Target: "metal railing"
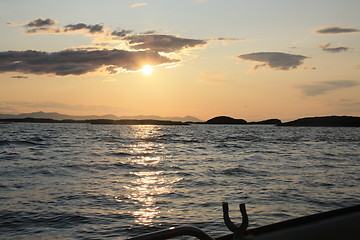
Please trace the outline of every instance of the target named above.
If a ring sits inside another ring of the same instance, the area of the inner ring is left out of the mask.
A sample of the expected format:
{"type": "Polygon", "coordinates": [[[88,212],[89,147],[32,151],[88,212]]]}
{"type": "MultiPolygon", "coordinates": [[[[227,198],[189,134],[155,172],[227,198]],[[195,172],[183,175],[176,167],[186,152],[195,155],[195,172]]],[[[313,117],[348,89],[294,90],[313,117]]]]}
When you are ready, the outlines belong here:
{"type": "Polygon", "coordinates": [[[201,240],[215,240],[215,239],[200,229],[195,227],[189,226],[182,226],[180,227],[172,228],[160,231],[150,233],[142,235],[128,239],[129,240],[163,240],[181,236],[191,236],[196,237],[201,240]]]}
{"type": "MultiPolygon", "coordinates": [[[[185,236],[192,236],[197,238],[201,240],[216,240],[205,232],[198,228],[190,226],[182,226],[180,227],[172,228],[164,230],[154,232],[142,235],[135,237],[127,239],[130,240],[164,240],[176,237],[185,236]]],[[[228,204],[224,202],[222,205],[223,209],[223,215],[225,224],[229,229],[229,230],[233,232],[233,240],[240,240],[244,238],[243,234],[244,234],[248,226],[248,217],[246,211],[245,204],[241,204],[239,205],[242,218],[242,223],[239,225],[235,225],[231,220],[229,216],[229,211],[228,204]]]]}

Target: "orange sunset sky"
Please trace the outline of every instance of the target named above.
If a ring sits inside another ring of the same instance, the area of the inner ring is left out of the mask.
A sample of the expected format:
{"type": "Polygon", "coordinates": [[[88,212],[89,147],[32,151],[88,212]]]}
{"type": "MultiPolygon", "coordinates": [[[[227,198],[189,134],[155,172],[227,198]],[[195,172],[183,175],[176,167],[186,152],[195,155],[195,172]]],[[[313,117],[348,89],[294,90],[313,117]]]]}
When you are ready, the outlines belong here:
{"type": "Polygon", "coordinates": [[[304,1],[274,0],[247,1],[243,0],[150,0],[146,1],[92,0],[87,1],[17,0],[1,0],[0,5],[0,113],[14,114],[38,111],[55,112],[74,115],[103,114],[114,114],[118,116],[150,115],[169,116],[184,116],[189,115],[205,120],[218,115],[226,115],[251,121],[275,118],[290,120],[305,116],[344,115],[360,116],[360,0],[335,1],[331,0],[304,1]]]}

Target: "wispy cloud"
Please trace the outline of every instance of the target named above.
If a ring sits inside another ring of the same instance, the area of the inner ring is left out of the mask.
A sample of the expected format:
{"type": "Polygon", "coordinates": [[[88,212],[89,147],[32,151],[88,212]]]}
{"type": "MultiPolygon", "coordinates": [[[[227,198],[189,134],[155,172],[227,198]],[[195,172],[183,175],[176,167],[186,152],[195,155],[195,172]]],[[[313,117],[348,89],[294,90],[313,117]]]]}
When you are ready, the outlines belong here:
{"type": "Polygon", "coordinates": [[[12,78],[19,79],[24,79],[28,78],[28,76],[18,75],[14,76],[10,77],[12,78]]]}
{"type": "Polygon", "coordinates": [[[145,6],[148,4],[146,2],[142,2],[140,3],[135,3],[129,6],[131,8],[135,8],[145,6]]]}
{"type": "Polygon", "coordinates": [[[351,48],[345,47],[336,47],[334,48],[330,47],[331,43],[323,43],[325,44],[321,44],[320,47],[324,51],[332,53],[337,53],[345,51],[347,51],[351,48]]]}
{"type": "Polygon", "coordinates": [[[177,62],[179,60],[173,60],[152,51],[140,51],[110,50],[104,49],[102,50],[93,50],[89,51],[85,50],[71,51],[70,50],[50,53],[35,51],[16,51],[0,52],[0,72],[21,72],[27,74],[54,74],[59,76],[76,75],[80,75],[95,71],[103,67],[104,67],[111,73],[116,73],[114,69],[132,71],[140,70],[145,64],[152,65],[158,65],[169,64],[177,62]]]}
{"type": "Polygon", "coordinates": [[[360,31],[359,29],[349,27],[337,26],[326,26],[328,27],[324,27],[316,31],[317,33],[322,34],[335,34],[352,33],[359,33],[360,31]]]}
{"type": "Polygon", "coordinates": [[[360,84],[358,81],[348,80],[340,80],[336,81],[327,81],[311,85],[303,85],[298,88],[302,89],[303,93],[308,96],[315,96],[325,94],[331,91],[347,88],[358,86],[360,84]]]}
{"type": "Polygon", "coordinates": [[[268,67],[273,69],[282,70],[288,70],[296,68],[302,64],[304,60],[309,57],[304,56],[278,52],[255,52],[257,53],[244,54],[237,56],[239,58],[243,60],[252,61],[262,62],[264,64],[256,65],[254,68],[256,69],[260,67],[268,67]]]}
{"type": "Polygon", "coordinates": [[[217,38],[209,39],[212,41],[227,42],[234,42],[245,41],[248,39],[242,38],[228,38],[221,37],[217,38]]]}

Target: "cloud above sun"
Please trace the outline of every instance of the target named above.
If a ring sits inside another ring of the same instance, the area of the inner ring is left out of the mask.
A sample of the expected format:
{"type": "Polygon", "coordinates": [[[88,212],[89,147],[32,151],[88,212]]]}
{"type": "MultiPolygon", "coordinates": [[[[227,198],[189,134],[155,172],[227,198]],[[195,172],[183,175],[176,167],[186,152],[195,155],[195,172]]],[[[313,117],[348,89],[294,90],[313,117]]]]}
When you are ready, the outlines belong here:
{"type": "MultiPolygon", "coordinates": [[[[51,74],[59,76],[80,75],[100,70],[113,74],[123,71],[134,72],[141,70],[145,65],[154,66],[173,65],[180,61],[179,59],[170,58],[169,53],[177,53],[177,57],[183,51],[205,46],[210,40],[182,38],[176,35],[164,34],[155,34],[154,31],[139,34],[133,33],[133,30],[120,30],[112,31],[101,24],[87,24],[83,23],[69,24],[62,26],[57,26],[57,21],[49,18],[45,19],[39,18],[27,23],[21,24],[25,29],[24,34],[81,34],[92,37],[93,41],[95,45],[81,48],[67,49],[56,52],[45,52],[33,50],[23,51],[8,51],[0,52],[0,72],[17,72],[25,74],[51,74]]],[[[18,26],[19,24],[8,23],[7,25],[14,26],[18,26]]],[[[223,37],[222,41],[227,41],[223,37]]]]}
{"type": "Polygon", "coordinates": [[[262,64],[255,65],[254,69],[256,69],[262,67],[268,67],[272,69],[281,70],[287,70],[294,69],[298,67],[303,64],[303,61],[308,58],[308,57],[300,55],[297,55],[279,52],[256,52],[254,53],[244,54],[237,56],[240,59],[248,61],[262,62],[262,64]]]}
{"type": "Polygon", "coordinates": [[[170,59],[153,51],[132,51],[103,49],[101,50],[80,50],[74,51],[68,50],[50,53],[37,51],[16,51],[0,52],[0,73],[9,72],[20,72],[26,74],[53,74],[59,76],[76,75],[80,75],[95,71],[103,68],[110,73],[117,73],[116,69],[121,70],[135,71],[142,68],[145,64],[152,65],[158,65],[174,63],[179,60],[170,59]]]}

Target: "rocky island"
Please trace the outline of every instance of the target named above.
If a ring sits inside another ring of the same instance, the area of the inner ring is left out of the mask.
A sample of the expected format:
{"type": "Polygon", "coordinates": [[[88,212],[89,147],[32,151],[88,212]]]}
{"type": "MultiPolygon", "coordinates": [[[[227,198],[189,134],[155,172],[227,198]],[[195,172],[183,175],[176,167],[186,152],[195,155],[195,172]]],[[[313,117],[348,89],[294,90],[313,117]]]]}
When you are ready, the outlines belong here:
{"type": "Polygon", "coordinates": [[[247,124],[247,121],[243,119],[235,119],[231,117],[225,116],[217,116],[219,117],[215,117],[206,121],[205,124],[247,124]]]}
{"type": "Polygon", "coordinates": [[[292,121],[279,124],[279,126],[296,126],[317,127],[360,127],[360,117],[344,116],[326,116],[324,117],[311,117],[303,118],[292,121]]]}

